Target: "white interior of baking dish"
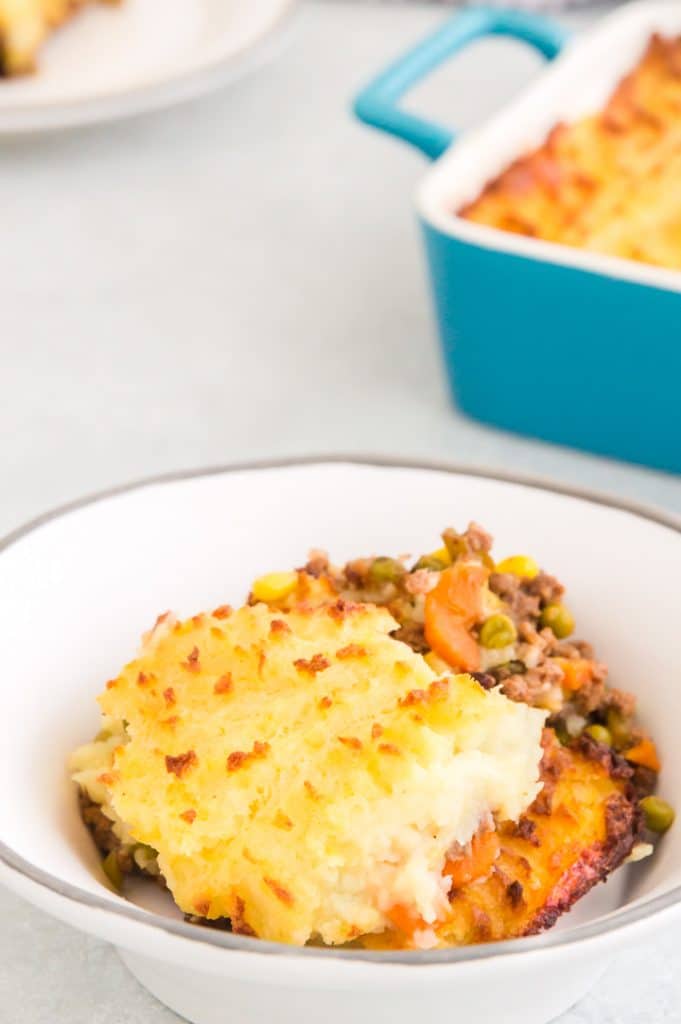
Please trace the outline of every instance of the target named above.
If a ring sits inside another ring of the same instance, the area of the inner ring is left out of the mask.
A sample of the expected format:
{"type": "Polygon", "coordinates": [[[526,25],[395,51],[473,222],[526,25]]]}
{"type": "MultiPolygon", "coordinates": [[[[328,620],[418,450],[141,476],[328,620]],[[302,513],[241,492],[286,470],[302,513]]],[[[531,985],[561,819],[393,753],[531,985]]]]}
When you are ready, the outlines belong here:
{"type": "Polygon", "coordinates": [[[476,198],[483,188],[514,160],[541,144],[555,123],[575,120],[600,110],[621,78],[638,63],[653,32],[672,35],[681,33],[681,4],[674,0],[659,2],[639,2],[623,7],[600,21],[596,26],[570,41],[561,55],[536,77],[533,83],[493,117],[480,126],[463,134],[426,176],[417,193],[417,206],[422,216],[441,231],[477,245],[542,260],[591,270],[610,276],[681,292],[681,273],[504,232],[462,219],[454,214],[462,205],[476,198]]]}
{"type": "MultiPolygon", "coordinates": [[[[240,603],[258,573],[302,564],[311,545],[327,547],[338,561],[362,553],[415,553],[434,548],[444,525],[464,526],[473,518],[494,531],[498,555],[527,552],[564,581],[580,634],[594,641],[598,655],[609,663],[613,683],[638,693],[642,715],[658,742],[665,762],[660,789],[674,803],[681,805],[681,744],[678,737],[679,667],[681,663],[681,631],[673,625],[681,534],[668,526],[604,505],[514,483],[430,470],[333,463],[223,473],[149,485],[79,507],[25,534],[0,552],[0,620],[3,625],[1,692],[4,726],[0,760],[0,860],[76,900],[95,896],[121,908],[126,902],[106,888],[95,849],[79,817],[75,790],[64,769],[68,753],[98,730],[97,693],[136,651],[141,633],[169,607],[184,616],[227,602],[240,603]]],[[[589,896],[558,927],[569,928],[671,891],[681,883],[681,823],[663,839],[651,860],[618,872],[589,896]]],[[[139,882],[130,895],[134,902],[165,916],[180,917],[169,898],[151,883],[139,882]]]]}

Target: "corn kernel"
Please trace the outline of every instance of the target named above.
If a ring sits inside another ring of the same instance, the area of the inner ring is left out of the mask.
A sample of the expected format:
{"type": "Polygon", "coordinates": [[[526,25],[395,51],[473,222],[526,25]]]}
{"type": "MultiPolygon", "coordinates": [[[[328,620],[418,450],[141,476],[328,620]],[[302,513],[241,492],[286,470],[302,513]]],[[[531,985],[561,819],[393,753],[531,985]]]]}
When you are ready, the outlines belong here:
{"type": "Polygon", "coordinates": [[[496,594],[485,584],[482,588],[481,593],[481,604],[483,613],[485,619],[501,609],[503,603],[500,597],[496,594]]]}
{"type": "Polygon", "coordinates": [[[428,557],[442,562],[445,567],[451,565],[451,558],[448,549],[444,546],[430,553],[428,557]]]}
{"type": "Polygon", "coordinates": [[[452,671],[451,666],[433,651],[430,651],[424,655],[424,659],[428,665],[435,673],[440,674],[449,673],[452,671]]]}
{"type": "Polygon", "coordinates": [[[297,585],[298,577],[296,572],[274,572],[265,575],[255,580],[252,586],[252,595],[256,600],[264,602],[271,602],[284,599],[294,591],[297,585]]]}
{"type": "Polygon", "coordinates": [[[531,579],[537,576],[539,572],[539,567],[534,559],[529,556],[523,555],[515,555],[502,560],[501,562],[497,563],[495,571],[499,573],[507,573],[522,577],[531,579]]]}

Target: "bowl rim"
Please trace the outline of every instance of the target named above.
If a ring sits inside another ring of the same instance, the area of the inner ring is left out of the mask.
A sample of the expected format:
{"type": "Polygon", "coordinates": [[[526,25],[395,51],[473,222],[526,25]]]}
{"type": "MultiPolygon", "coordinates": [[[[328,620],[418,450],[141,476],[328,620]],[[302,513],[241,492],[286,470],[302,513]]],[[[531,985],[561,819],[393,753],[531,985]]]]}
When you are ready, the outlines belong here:
{"type": "MultiPolygon", "coordinates": [[[[128,903],[116,903],[66,882],[28,861],[0,839],[0,864],[53,895],[81,905],[87,910],[101,911],[182,939],[235,951],[313,959],[328,959],[381,964],[439,965],[486,960],[490,958],[558,948],[618,932],[681,903],[681,884],[665,893],[568,930],[503,940],[477,945],[425,951],[371,950],[311,946],[299,947],[235,934],[171,919],[128,903]]],[[[0,539],[0,554],[37,529],[72,512],[146,487],[234,473],[341,464],[379,468],[431,471],[516,485],[578,499],[596,505],[622,511],[664,527],[681,535],[681,516],[658,508],[587,488],[565,484],[541,477],[436,460],[410,459],[381,455],[335,453],[246,461],[196,469],[173,471],[144,477],[89,494],[58,506],[28,521],[0,539]]]]}

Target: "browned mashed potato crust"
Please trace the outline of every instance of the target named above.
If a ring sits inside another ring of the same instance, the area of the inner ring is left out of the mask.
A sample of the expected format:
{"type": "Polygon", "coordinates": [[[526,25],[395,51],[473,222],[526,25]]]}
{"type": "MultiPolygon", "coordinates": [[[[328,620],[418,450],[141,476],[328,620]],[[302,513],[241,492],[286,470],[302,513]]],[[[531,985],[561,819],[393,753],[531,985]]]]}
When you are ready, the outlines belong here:
{"type": "MultiPolygon", "coordinates": [[[[448,665],[430,648],[425,623],[425,599],[447,568],[460,563],[484,567],[494,612],[511,620],[515,641],[498,655],[483,648],[480,620],[469,628],[482,660],[481,670],[472,673],[483,688],[499,687],[510,699],[549,710],[543,741],[544,753],[540,768],[541,792],[517,822],[497,822],[498,851],[487,873],[451,887],[451,916],[437,931],[442,945],[458,945],[533,934],[552,926],[559,916],[615,868],[646,838],[639,800],[655,788],[658,767],[639,763],[636,752],[649,741],[636,722],[634,697],[607,684],[607,667],[596,659],[591,645],[570,635],[558,637],[547,625],[547,609],[564,608],[562,583],[537,567],[526,575],[511,570],[519,560],[515,558],[496,564],[491,555],[492,537],[473,523],[465,531],[444,530],[442,548],[411,563],[381,555],[354,559],[341,568],[333,565],[323,551],[313,551],[307,563],[293,574],[286,592],[267,601],[272,611],[324,607],[341,609],[365,602],[385,607],[399,625],[394,635],[424,655],[436,671],[461,671],[461,665],[448,665]]],[[[121,872],[148,872],[163,884],[157,864],[139,858],[116,835],[97,805],[81,795],[84,818],[102,852],[115,857],[121,872]]],[[[409,945],[409,936],[398,923],[393,931],[381,936],[365,936],[355,941],[373,948],[409,945]]],[[[208,921],[200,913],[187,915],[189,920],[252,934],[253,929],[238,916],[208,921]]],[[[472,853],[470,847],[460,852],[464,858],[472,853]]]]}
{"type": "Polygon", "coordinates": [[[601,112],[569,124],[557,124],[540,147],[518,159],[486,186],[480,195],[457,212],[465,219],[513,233],[674,269],[681,269],[681,193],[677,185],[681,174],[681,138],[678,125],[681,100],[681,37],[667,39],[655,34],[637,66],[620,83],[601,112]]]}

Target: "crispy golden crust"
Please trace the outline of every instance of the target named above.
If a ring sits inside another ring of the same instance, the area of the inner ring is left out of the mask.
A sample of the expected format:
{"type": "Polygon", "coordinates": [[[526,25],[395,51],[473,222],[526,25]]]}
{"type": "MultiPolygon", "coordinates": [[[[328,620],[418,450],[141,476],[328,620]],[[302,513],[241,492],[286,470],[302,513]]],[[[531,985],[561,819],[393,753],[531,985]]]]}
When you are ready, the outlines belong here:
{"type": "Polygon", "coordinates": [[[622,80],[601,112],[569,125],[557,124],[541,147],[517,160],[485,188],[480,196],[458,211],[466,219],[511,232],[681,270],[681,194],[677,186],[681,172],[681,132],[678,113],[681,108],[681,38],[664,38],[654,35],[637,67],[622,80]]]}
{"type": "MultiPolygon", "coordinates": [[[[632,771],[620,758],[596,744],[579,742],[570,750],[559,747],[547,729],[542,775],[545,786],[543,794],[517,823],[500,826],[501,850],[493,872],[488,879],[465,886],[452,894],[452,918],[441,931],[441,940],[448,944],[467,944],[538,933],[552,927],[558,918],[627,858],[642,829],[640,812],[628,777],[632,771]],[[574,814],[577,802],[593,800],[587,825],[574,814]]],[[[125,874],[143,870],[116,837],[98,805],[81,795],[81,812],[101,852],[116,850],[121,871],[125,874]]],[[[208,922],[203,912],[187,916],[191,921],[246,934],[254,934],[243,918],[244,906],[230,920],[224,917],[208,922]]],[[[365,938],[365,945],[385,947],[386,936],[365,938]]],[[[281,901],[287,898],[274,879],[267,882],[281,901]]],[[[196,812],[189,808],[182,816],[191,824],[196,812]]],[[[391,938],[396,945],[403,943],[403,937],[395,933],[391,938]]],[[[165,886],[165,878],[156,874],[156,881],[165,886]]],[[[282,829],[291,824],[282,820],[282,829]]]]}
{"type": "Polygon", "coordinates": [[[330,604],[276,612],[261,603],[234,611],[215,632],[214,618],[203,614],[181,622],[162,621],[147,637],[138,658],[128,664],[99,698],[109,720],[126,721],[124,741],[113,748],[97,779],[128,840],[153,849],[174,900],[184,913],[208,919],[238,918],[262,938],[302,944],[317,936],[330,945],[389,928],[393,906],[398,903],[425,922],[435,921],[448,907],[441,871],[451,847],[470,841],[478,821],[487,823],[494,811],[514,820],[537,794],[544,713],[485,690],[466,674],[439,678],[422,658],[390,636],[398,625],[385,609],[337,600],[330,604]],[[173,707],[173,725],[168,727],[168,705],[173,707]]]}
{"type": "Polygon", "coordinates": [[[551,730],[546,731],[542,769],[543,797],[536,800],[517,825],[502,824],[499,829],[502,850],[488,879],[474,882],[452,894],[452,919],[442,930],[442,939],[448,943],[465,944],[535,934],[552,926],[559,917],[626,858],[641,831],[640,813],[630,780],[631,770],[621,758],[591,742],[580,742],[570,749],[559,746],[551,730]]]}
{"type": "Polygon", "coordinates": [[[553,926],[560,915],[568,910],[597,883],[606,879],[609,873],[621,864],[631,851],[640,827],[638,807],[623,793],[614,793],[604,802],[604,810],[606,826],[606,838],[584,849],[578,858],[560,879],[541,908],[535,915],[523,934],[527,935],[539,933],[553,926]]]}
{"type": "MultiPolygon", "coordinates": [[[[538,933],[548,928],[566,911],[626,858],[642,831],[633,769],[617,754],[586,736],[576,740],[569,749],[558,744],[552,729],[544,731],[544,754],[541,767],[542,792],[516,824],[506,823],[499,826],[501,849],[492,874],[452,893],[452,917],[441,930],[441,942],[448,944],[467,944],[538,933]]],[[[120,868],[123,874],[141,870],[130,850],[120,843],[98,805],[81,794],[81,806],[84,819],[102,853],[116,849],[120,868]]],[[[188,916],[197,923],[211,923],[214,927],[230,928],[229,918],[206,922],[203,911],[188,916]]],[[[232,929],[252,935],[252,931],[240,918],[231,922],[232,929]]],[[[386,936],[365,938],[366,945],[385,947],[386,936]]],[[[191,825],[197,813],[190,807],[180,816],[191,825]]],[[[395,934],[387,941],[400,945],[405,937],[395,934]]],[[[382,729],[373,727],[372,738],[380,739],[382,729]]],[[[279,821],[280,828],[290,828],[290,821],[279,821]]]]}

